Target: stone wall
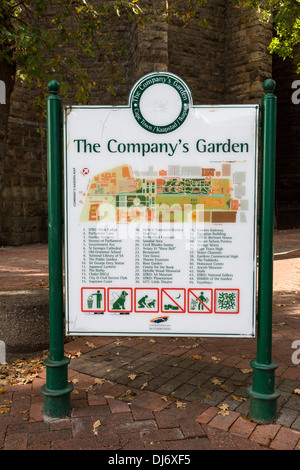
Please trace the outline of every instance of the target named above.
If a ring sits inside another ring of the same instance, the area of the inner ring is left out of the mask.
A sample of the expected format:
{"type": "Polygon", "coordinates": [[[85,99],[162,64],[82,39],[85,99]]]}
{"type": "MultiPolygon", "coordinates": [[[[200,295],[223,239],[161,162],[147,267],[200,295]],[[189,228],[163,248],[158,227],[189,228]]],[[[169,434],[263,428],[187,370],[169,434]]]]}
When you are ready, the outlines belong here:
{"type": "Polygon", "coordinates": [[[47,209],[47,196],[46,181],[47,177],[45,140],[41,136],[32,102],[32,93],[24,87],[16,85],[11,100],[10,114],[3,175],[0,211],[1,228],[0,245],[17,245],[40,242],[45,240],[45,233],[47,229],[47,225],[45,217],[47,209]]]}
{"type": "MultiPolygon", "coordinates": [[[[272,36],[272,27],[261,25],[254,14],[245,22],[245,10],[236,9],[226,0],[214,0],[203,6],[199,16],[186,29],[174,21],[168,25],[162,20],[147,24],[143,27],[118,24],[115,32],[127,46],[128,54],[119,64],[123,81],[117,85],[115,97],[104,90],[97,91],[96,87],[92,91],[90,104],[108,104],[117,105],[126,104],[129,92],[136,80],[146,73],[161,70],[167,70],[181,76],[191,89],[195,104],[246,103],[259,102],[263,93],[262,84],[265,79],[272,76],[272,57],[269,53],[268,46],[272,36]],[[199,18],[207,18],[208,28],[203,29],[196,23],[199,18]]],[[[30,91],[24,86],[17,84],[12,95],[4,173],[3,188],[0,205],[0,245],[17,245],[47,241],[47,190],[46,139],[40,135],[32,101],[35,90],[30,91]]],[[[91,59],[86,62],[91,81],[98,83],[102,75],[102,63],[91,59]]],[[[75,104],[71,95],[66,101],[70,104],[75,104]]]]}
{"type": "Polygon", "coordinates": [[[259,103],[263,93],[262,83],[266,79],[272,77],[272,57],[268,50],[268,46],[272,38],[272,24],[265,25],[260,22],[255,12],[249,10],[234,8],[229,1],[226,10],[226,32],[225,65],[226,69],[225,78],[225,103],[259,103]]]}
{"type": "Polygon", "coordinates": [[[224,102],[225,74],[226,21],[225,23],[226,11],[226,3],[222,0],[215,0],[202,7],[198,16],[191,24],[188,28],[183,28],[179,25],[173,24],[169,26],[168,42],[169,58],[168,67],[169,71],[181,76],[186,82],[190,88],[193,95],[194,104],[219,104],[224,102]],[[198,27],[198,20],[207,20],[207,28],[198,27]]]}

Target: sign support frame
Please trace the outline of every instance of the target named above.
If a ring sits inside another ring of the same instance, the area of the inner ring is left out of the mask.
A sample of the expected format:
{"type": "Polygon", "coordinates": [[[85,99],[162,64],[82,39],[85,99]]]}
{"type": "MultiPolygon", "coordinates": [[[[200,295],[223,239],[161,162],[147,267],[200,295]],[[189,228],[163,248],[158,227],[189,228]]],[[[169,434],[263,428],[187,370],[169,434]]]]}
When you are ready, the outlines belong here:
{"type": "Polygon", "coordinates": [[[250,362],[253,369],[253,385],[246,390],[250,397],[250,414],[254,421],[264,424],[272,423],[276,417],[277,409],[277,400],[280,393],[275,387],[275,370],[277,366],[276,362],[272,361],[272,311],[273,289],[273,242],[274,220],[275,188],[276,131],[277,109],[277,98],[274,93],[276,85],[275,81],[271,79],[266,79],[263,84],[265,94],[262,99],[262,127],[261,154],[262,158],[261,165],[261,182],[259,236],[258,285],[258,314],[257,359],[250,362]]]}
{"type": "Polygon", "coordinates": [[[68,366],[70,359],[64,356],[64,324],[63,301],[63,264],[62,235],[62,141],[61,133],[62,129],[62,111],[61,100],[58,95],[60,86],[57,81],[53,80],[48,83],[49,96],[47,98],[47,139],[48,189],[48,205],[49,283],[49,342],[50,352],[49,357],[45,359],[44,364],[46,368],[46,384],[40,388],[44,396],[43,416],[44,420],[66,417],[70,412],[70,394],[74,386],[68,382],[68,366]]]}
{"type": "MultiPolygon", "coordinates": [[[[274,93],[276,84],[271,78],[263,83],[265,94],[262,100],[262,151],[261,198],[259,249],[258,324],[257,353],[257,359],[250,362],[253,368],[253,385],[247,389],[250,399],[250,415],[255,421],[266,424],[275,420],[277,399],[280,394],[275,388],[275,371],[277,364],[272,361],[272,306],[273,284],[273,240],[274,218],[275,180],[276,131],[276,105],[277,99],[274,93]]],[[[62,237],[62,174],[61,99],[57,96],[59,91],[59,83],[53,80],[48,83],[49,95],[47,99],[47,148],[48,170],[48,224],[49,246],[49,327],[50,355],[44,362],[46,369],[46,384],[40,389],[44,396],[44,402],[43,413],[44,419],[60,418],[67,416],[70,412],[70,394],[73,389],[72,383],[68,383],[68,370],[69,358],[64,357],[63,306],[62,237]]]]}

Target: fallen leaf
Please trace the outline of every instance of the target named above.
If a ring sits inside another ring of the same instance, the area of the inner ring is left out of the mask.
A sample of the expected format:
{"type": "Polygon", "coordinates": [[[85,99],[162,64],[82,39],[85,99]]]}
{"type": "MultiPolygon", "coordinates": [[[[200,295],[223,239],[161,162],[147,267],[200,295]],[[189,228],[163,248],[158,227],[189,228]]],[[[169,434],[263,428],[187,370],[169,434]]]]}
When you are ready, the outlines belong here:
{"type": "Polygon", "coordinates": [[[178,347],[182,348],[189,349],[198,347],[199,345],[200,344],[196,343],[192,345],[181,345],[178,347]]]}
{"type": "Polygon", "coordinates": [[[215,361],[219,361],[221,359],[214,356],[212,356],[211,359],[215,361]]]}
{"type": "Polygon", "coordinates": [[[215,377],[214,376],[211,380],[211,382],[215,385],[221,385],[223,383],[223,379],[222,381],[215,377]]]}
{"type": "Polygon", "coordinates": [[[128,390],[123,394],[117,398],[118,400],[123,401],[129,402],[133,399],[136,394],[137,393],[132,392],[130,389],[128,390]]]}
{"type": "Polygon", "coordinates": [[[233,399],[233,400],[238,401],[243,401],[241,399],[234,395],[231,395],[233,399]]]}
{"type": "Polygon", "coordinates": [[[300,389],[295,389],[293,392],[297,394],[300,394],[300,389]]]}
{"type": "Polygon", "coordinates": [[[3,414],[1,413],[6,413],[10,411],[10,408],[6,406],[2,405],[0,407],[0,413],[3,414]]]}
{"type": "Polygon", "coordinates": [[[229,405],[227,404],[223,404],[219,406],[220,411],[217,413],[223,416],[225,416],[229,415],[229,410],[228,412],[229,405]]]}
{"type": "Polygon", "coordinates": [[[93,431],[94,435],[98,435],[98,428],[101,424],[100,420],[98,420],[94,422],[93,425],[93,431]]]}
{"type": "Polygon", "coordinates": [[[251,373],[252,371],[252,369],[241,369],[241,372],[245,374],[251,373]]]}
{"type": "Polygon", "coordinates": [[[146,382],[143,384],[142,385],[140,388],[142,390],[148,386],[148,382],[146,382]]]}
{"type": "Polygon", "coordinates": [[[102,378],[96,378],[95,380],[95,384],[101,385],[106,381],[102,378]]]}
{"type": "Polygon", "coordinates": [[[149,342],[152,343],[156,343],[156,340],[154,339],[150,339],[149,342]]]}
{"type": "Polygon", "coordinates": [[[137,370],[136,371],[135,370],[136,374],[143,375],[152,375],[152,373],[147,371],[137,370]]]}
{"type": "Polygon", "coordinates": [[[190,356],[190,359],[199,360],[203,359],[202,358],[202,356],[198,355],[194,355],[190,356]]]}
{"type": "Polygon", "coordinates": [[[2,388],[0,390],[0,394],[5,394],[6,392],[6,390],[2,388]]]}
{"type": "Polygon", "coordinates": [[[132,374],[128,375],[128,379],[129,377],[132,381],[133,380],[138,376],[135,374],[132,374]]]}
{"type": "Polygon", "coordinates": [[[233,391],[233,390],[229,388],[229,387],[225,385],[221,385],[221,387],[223,390],[229,392],[227,393],[232,393],[233,391]]]}
{"type": "Polygon", "coordinates": [[[72,355],[71,353],[70,357],[69,355],[70,359],[76,359],[74,358],[82,356],[82,352],[81,351],[77,351],[76,353],[72,355]]]}
{"type": "Polygon", "coordinates": [[[245,415],[241,414],[241,416],[240,414],[241,418],[247,421],[252,422],[252,419],[245,415]]]}
{"type": "Polygon", "coordinates": [[[76,384],[80,381],[77,379],[73,379],[70,381],[74,384],[76,384]]]}
{"type": "Polygon", "coordinates": [[[210,400],[212,398],[211,395],[207,394],[206,393],[205,397],[210,400]]]}
{"type": "Polygon", "coordinates": [[[96,348],[96,345],[95,347],[94,343],[86,341],[86,343],[85,343],[88,347],[92,348],[96,348]]]}
{"type": "MultiPolygon", "coordinates": [[[[96,353],[90,356],[93,358],[100,356],[105,356],[109,355],[109,352],[100,352],[96,353]]],[[[119,354],[118,352],[117,354],[119,354]]]]}
{"type": "Polygon", "coordinates": [[[176,403],[176,407],[182,409],[186,407],[186,403],[185,403],[178,401],[176,403]]]}
{"type": "Polygon", "coordinates": [[[41,288],[42,287],[48,288],[49,286],[49,284],[42,280],[41,281],[40,280],[38,284],[41,288]]]}

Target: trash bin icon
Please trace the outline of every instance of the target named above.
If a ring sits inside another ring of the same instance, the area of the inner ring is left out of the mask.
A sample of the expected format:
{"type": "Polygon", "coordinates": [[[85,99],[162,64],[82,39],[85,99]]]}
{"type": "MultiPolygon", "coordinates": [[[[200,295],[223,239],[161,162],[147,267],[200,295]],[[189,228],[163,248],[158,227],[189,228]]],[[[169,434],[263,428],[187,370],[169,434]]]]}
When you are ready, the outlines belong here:
{"type": "Polygon", "coordinates": [[[92,295],[89,295],[87,299],[87,303],[88,309],[92,309],[93,305],[93,299],[92,295]]]}

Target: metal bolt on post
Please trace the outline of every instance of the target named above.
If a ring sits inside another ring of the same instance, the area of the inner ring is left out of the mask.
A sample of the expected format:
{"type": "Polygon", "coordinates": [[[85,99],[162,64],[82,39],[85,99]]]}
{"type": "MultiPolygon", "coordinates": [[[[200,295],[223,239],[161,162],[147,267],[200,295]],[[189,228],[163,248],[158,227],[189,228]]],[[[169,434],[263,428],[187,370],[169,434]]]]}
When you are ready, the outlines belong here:
{"type": "Polygon", "coordinates": [[[277,364],[272,361],[272,311],[273,289],[273,241],[274,219],[275,187],[276,130],[277,108],[277,99],[274,93],[276,84],[274,80],[268,78],[263,85],[265,94],[262,100],[262,151],[261,174],[260,221],[259,234],[259,264],[258,287],[258,325],[257,348],[257,359],[250,362],[253,368],[253,385],[247,389],[250,399],[250,414],[254,421],[265,424],[272,423],[276,417],[277,407],[277,400],[280,394],[275,388],[275,371],[277,364]]]}
{"type": "Polygon", "coordinates": [[[57,96],[59,91],[59,83],[53,80],[48,83],[49,95],[47,99],[47,123],[48,195],[48,222],[49,266],[49,334],[50,352],[49,356],[44,362],[46,369],[46,384],[40,389],[44,396],[44,402],[43,413],[44,419],[57,418],[62,418],[68,415],[70,411],[70,393],[74,387],[68,381],[68,368],[69,358],[64,356],[63,310],[63,285],[62,238],[62,159],[61,155],[62,149],[61,126],[62,122],[61,99],[57,96]]]}

